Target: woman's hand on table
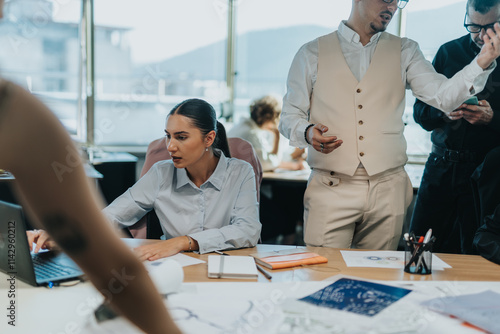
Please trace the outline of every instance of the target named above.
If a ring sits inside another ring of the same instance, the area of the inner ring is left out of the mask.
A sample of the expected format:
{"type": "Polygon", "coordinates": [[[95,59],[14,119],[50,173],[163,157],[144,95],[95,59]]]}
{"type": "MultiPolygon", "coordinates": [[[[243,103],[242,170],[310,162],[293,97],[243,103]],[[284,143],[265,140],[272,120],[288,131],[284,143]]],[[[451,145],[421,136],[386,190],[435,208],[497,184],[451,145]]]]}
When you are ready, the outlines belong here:
{"type": "Polygon", "coordinates": [[[198,245],[195,239],[185,236],[180,236],[167,240],[163,240],[153,244],[145,245],[134,248],[134,251],[141,261],[147,260],[152,261],[171,256],[176,254],[180,252],[189,250],[189,238],[191,241],[191,250],[198,250],[198,245]]]}

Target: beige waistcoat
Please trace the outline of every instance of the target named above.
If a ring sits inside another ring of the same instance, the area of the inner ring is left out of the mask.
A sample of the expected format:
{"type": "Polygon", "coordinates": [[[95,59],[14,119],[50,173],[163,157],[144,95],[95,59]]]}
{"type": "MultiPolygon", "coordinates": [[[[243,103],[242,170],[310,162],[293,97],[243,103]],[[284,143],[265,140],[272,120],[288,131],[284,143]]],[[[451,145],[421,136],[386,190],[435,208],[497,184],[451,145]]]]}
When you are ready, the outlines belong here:
{"type": "Polygon", "coordinates": [[[318,73],[311,97],[310,122],[328,126],[329,130],[326,134],[336,136],[344,142],[339,148],[326,155],[310,148],[308,155],[308,162],[311,167],[332,171],[352,176],[361,161],[369,175],[374,175],[392,168],[403,166],[407,160],[405,139],[403,135],[404,125],[402,119],[405,106],[405,86],[402,81],[401,68],[401,38],[382,32],[368,70],[360,82],[355,78],[346,62],[339,43],[337,32],[319,37],[318,73]]]}

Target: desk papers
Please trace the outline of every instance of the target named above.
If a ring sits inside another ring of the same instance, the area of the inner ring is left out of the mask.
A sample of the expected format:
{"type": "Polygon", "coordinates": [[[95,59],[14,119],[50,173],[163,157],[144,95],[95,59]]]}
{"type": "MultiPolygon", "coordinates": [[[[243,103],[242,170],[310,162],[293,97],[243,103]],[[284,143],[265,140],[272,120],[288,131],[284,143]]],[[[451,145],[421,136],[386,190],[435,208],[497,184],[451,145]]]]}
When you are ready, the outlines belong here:
{"type": "Polygon", "coordinates": [[[174,255],[169,257],[163,258],[153,261],[144,261],[144,265],[148,268],[151,266],[157,266],[169,259],[175,260],[177,262],[183,267],[203,263],[205,263],[205,261],[180,253],[174,255]]]}
{"type": "MultiPolygon", "coordinates": [[[[404,251],[348,251],[340,250],[341,253],[345,262],[348,267],[363,267],[386,268],[400,269],[404,267],[404,251]]],[[[443,270],[446,268],[451,268],[451,266],[449,265],[434,254],[432,254],[432,270],[443,270]]]]}
{"type": "MultiPolygon", "coordinates": [[[[422,302],[440,296],[455,296],[467,293],[486,291],[484,282],[432,281],[407,281],[375,282],[389,285],[412,289],[414,291],[372,317],[341,310],[316,306],[299,300],[331,284],[333,281],[309,282],[302,282],[274,283],[242,282],[184,283],[180,292],[169,296],[165,301],[174,320],[185,334],[225,334],[230,333],[239,334],[329,334],[338,333],[361,334],[386,334],[390,333],[441,334],[445,333],[462,334],[471,334],[479,332],[462,325],[462,321],[433,311],[422,306],[422,302]]],[[[100,323],[97,328],[85,327],[81,333],[140,333],[137,329],[133,328],[121,317],[111,321],[100,323]]],[[[488,282],[488,288],[500,293],[500,282],[488,282]]]]}
{"type": "Polygon", "coordinates": [[[500,324],[498,321],[500,318],[500,294],[490,290],[479,293],[431,299],[422,303],[430,309],[442,313],[454,316],[480,328],[492,333],[500,333],[500,324]]]}

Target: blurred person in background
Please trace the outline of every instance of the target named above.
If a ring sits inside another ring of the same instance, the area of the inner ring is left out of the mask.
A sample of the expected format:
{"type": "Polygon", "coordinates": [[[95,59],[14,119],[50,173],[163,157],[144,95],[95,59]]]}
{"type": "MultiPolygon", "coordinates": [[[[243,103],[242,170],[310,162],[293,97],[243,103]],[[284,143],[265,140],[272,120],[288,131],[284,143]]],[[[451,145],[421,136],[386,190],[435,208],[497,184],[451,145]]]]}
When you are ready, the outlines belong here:
{"type": "Polygon", "coordinates": [[[272,96],[265,96],[253,101],[250,106],[250,117],[242,119],[239,123],[235,124],[228,132],[228,137],[239,137],[251,143],[258,156],[264,171],[271,171],[280,168],[292,170],[297,170],[304,169],[302,154],[304,150],[290,153],[290,157],[294,154],[295,159],[287,157],[283,158],[283,153],[280,149],[280,142],[282,142],[278,128],[278,123],[281,110],[281,104],[279,100],[272,96]]]}

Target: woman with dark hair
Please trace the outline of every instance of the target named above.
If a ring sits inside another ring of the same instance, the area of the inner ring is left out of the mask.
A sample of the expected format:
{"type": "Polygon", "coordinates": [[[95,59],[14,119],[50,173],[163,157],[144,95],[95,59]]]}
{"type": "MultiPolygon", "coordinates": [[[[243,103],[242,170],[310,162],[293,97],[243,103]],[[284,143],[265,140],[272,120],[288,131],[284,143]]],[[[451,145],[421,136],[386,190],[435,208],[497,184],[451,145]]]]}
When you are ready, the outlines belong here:
{"type": "Polygon", "coordinates": [[[152,260],[173,255],[182,251],[197,251],[204,253],[222,249],[253,247],[259,239],[261,227],[258,214],[258,205],[255,184],[255,176],[251,165],[246,162],[230,157],[225,130],[222,124],[217,121],[215,111],[209,103],[199,99],[189,99],[175,106],[168,116],[165,130],[167,147],[172,159],[158,162],[133,186],[104,209],[104,214],[112,221],[122,227],[131,226],[152,209],[156,211],[166,240],[150,245],[146,245],[135,249],[140,258],[152,260]]]}

